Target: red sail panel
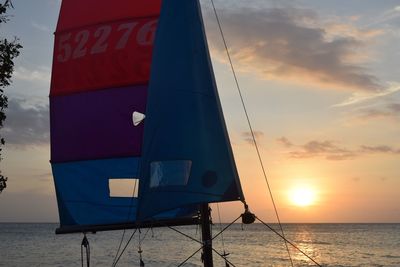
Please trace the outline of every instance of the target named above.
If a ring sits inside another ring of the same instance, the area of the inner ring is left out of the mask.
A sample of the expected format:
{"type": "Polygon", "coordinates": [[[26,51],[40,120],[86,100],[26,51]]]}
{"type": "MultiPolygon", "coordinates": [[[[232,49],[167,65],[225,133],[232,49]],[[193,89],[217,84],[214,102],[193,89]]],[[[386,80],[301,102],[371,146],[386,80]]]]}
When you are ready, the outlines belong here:
{"type": "Polygon", "coordinates": [[[152,46],[156,29],[158,17],[130,18],[116,21],[85,26],[74,29],[55,33],[55,45],[53,61],[53,69],[50,95],[65,95],[80,92],[112,87],[117,87],[138,84],[144,84],[148,82],[149,78],[152,50],[152,46]]]}
{"type": "Polygon", "coordinates": [[[135,17],[143,17],[158,16],[160,12],[161,0],[145,0],[138,1],[126,0],[110,1],[88,0],[70,0],[64,1],[62,3],[57,29],[58,32],[89,25],[135,17]]]}

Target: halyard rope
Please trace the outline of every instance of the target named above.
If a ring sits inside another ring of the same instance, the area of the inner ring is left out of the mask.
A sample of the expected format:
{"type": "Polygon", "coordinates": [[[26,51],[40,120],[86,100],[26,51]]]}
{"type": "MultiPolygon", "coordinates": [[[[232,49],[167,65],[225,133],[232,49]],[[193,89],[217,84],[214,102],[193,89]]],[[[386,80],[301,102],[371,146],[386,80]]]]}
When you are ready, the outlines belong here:
{"type": "Polygon", "coordinates": [[[117,259],[114,261],[112,267],[115,267],[119,261],[121,257],[125,251],[130,242],[138,229],[135,229],[131,236],[124,247],[117,259]]]}
{"type": "MultiPolygon", "coordinates": [[[[251,123],[240,87],[238,80],[228,48],[227,44],[222,28],[213,0],[210,0],[212,5],[217,22],[219,29],[225,48],[226,52],[234,78],[235,82],[240,98],[242,105],[247,121],[249,129],[251,133],[252,138],[258,157],[259,161],[268,189],[269,193],[279,225],[283,237],[285,237],[283,229],[277,209],[273,196],[271,188],[267,177],[266,172],[261,156],[257,142],[255,136],[251,123]]],[[[291,257],[290,251],[285,239],[284,240],[286,248],[292,267],[294,267],[293,261],[291,257]]]]}
{"type": "MultiPolygon", "coordinates": [[[[225,261],[229,263],[228,259],[227,261],[227,255],[228,257],[229,253],[226,253],[225,246],[225,244],[223,234],[221,234],[221,240],[223,252],[223,257],[225,260],[225,261]]],[[[220,231],[222,231],[222,225],[220,211],[219,207],[219,203],[216,203],[218,213],[219,225],[220,231]]]]}
{"type": "MultiPolygon", "coordinates": [[[[135,179],[134,186],[132,194],[132,196],[129,207],[128,212],[127,219],[127,221],[128,223],[131,215],[133,203],[134,197],[136,191],[137,183],[137,181],[139,180],[135,179]]],[[[119,244],[117,251],[112,264],[112,267],[116,266],[117,256],[118,258],[119,259],[122,255],[122,254],[118,257],[118,254],[122,245],[123,240],[126,232],[126,229],[124,229],[119,244]]],[[[138,164],[136,169],[137,173],[138,173],[140,169],[140,165],[138,164]]],[[[136,231],[135,229],[135,231],[132,235],[129,240],[130,240],[131,240],[136,231]]],[[[129,244],[129,241],[128,242],[125,247],[129,244]]]]}
{"type": "Polygon", "coordinates": [[[304,252],[297,246],[293,243],[287,239],[282,235],[280,234],[270,226],[257,217],[255,218],[262,223],[262,224],[268,228],[273,232],[283,239],[289,244],[305,256],[309,259],[315,264],[320,267],[322,267],[321,265],[312,258],[309,256],[304,252]]]}

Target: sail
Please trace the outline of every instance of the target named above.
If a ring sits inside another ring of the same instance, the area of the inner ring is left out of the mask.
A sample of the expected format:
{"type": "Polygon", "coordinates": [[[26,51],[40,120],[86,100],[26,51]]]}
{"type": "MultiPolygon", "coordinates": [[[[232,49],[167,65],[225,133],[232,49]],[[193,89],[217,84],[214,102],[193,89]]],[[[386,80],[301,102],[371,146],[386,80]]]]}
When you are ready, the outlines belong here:
{"type": "MultiPolygon", "coordinates": [[[[79,230],[91,225],[112,225],[135,221],[137,202],[137,196],[134,191],[140,181],[138,173],[142,149],[143,129],[154,36],[160,11],[161,0],[117,0],[112,2],[103,0],[63,0],[55,37],[53,64],[50,95],[51,139],[51,162],[55,185],[60,219],[61,229],[72,227],[79,230]],[[116,181],[129,182],[131,192],[124,196],[112,195],[111,186],[116,181]]],[[[181,215],[183,210],[177,210],[161,216],[161,218],[173,218],[181,215]]]]}
{"type": "Polygon", "coordinates": [[[244,200],[220,104],[205,35],[200,7],[198,0],[164,0],[154,46],[147,106],[141,169],[141,179],[139,196],[138,219],[143,220],[152,218],[156,214],[179,207],[195,204],[239,200],[244,200]]]}

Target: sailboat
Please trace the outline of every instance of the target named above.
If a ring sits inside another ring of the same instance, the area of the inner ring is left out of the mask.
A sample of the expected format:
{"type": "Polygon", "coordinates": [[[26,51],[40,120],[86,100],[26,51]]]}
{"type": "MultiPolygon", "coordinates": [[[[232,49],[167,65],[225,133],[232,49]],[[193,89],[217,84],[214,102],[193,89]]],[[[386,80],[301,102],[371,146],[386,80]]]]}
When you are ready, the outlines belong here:
{"type": "Polygon", "coordinates": [[[103,1],[95,0],[63,0],[55,34],[54,52],[50,96],[51,148],[51,163],[57,198],[60,222],[60,227],[56,229],[56,234],[83,233],[114,230],[185,225],[201,225],[203,258],[204,266],[213,266],[209,203],[240,201],[244,203],[244,211],[239,212],[244,223],[254,223],[255,215],[250,213],[243,194],[223,115],[208,49],[199,0],[127,0],[103,1]],[[114,184],[128,188],[128,195],[114,195],[112,188],[114,184]]]}

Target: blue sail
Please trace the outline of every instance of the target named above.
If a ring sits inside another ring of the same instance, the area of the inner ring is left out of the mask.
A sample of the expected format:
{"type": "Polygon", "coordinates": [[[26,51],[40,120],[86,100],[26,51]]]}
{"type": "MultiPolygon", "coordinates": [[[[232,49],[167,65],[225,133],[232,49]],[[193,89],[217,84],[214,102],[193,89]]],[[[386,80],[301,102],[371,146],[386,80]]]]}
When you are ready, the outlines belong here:
{"type": "MultiPolygon", "coordinates": [[[[63,0],[56,30],[50,95],[51,161],[60,219],[60,226],[57,233],[82,232],[118,229],[125,227],[144,227],[136,223],[137,185],[141,183],[138,172],[142,150],[143,132],[144,128],[141,116],[145,111],[154,37],[161,6],[161,0],[116,0],[111,4],[105,0],[63,0]],[[122,186],[127,192],[120,194],[122,186]],[[115,184],[120,188],[115,190],[115,184]]],[[[158,215],[156,220],[162,220],[164,224],[183,224],[185,219],[190,224],[192,216],[197,214],[197,209],[184,207],[158,215]]]]}
{"type": "Polygon", "coordinates": [[[220,104],[210,58],[199,4],[198,0],[164,0],[162,7],[154,45],[145,122],[143,149],[141,164],[138,210],[137,219],[147,220],[162,212],[176,208],[203,203],[244,200],[220,104]]]}

